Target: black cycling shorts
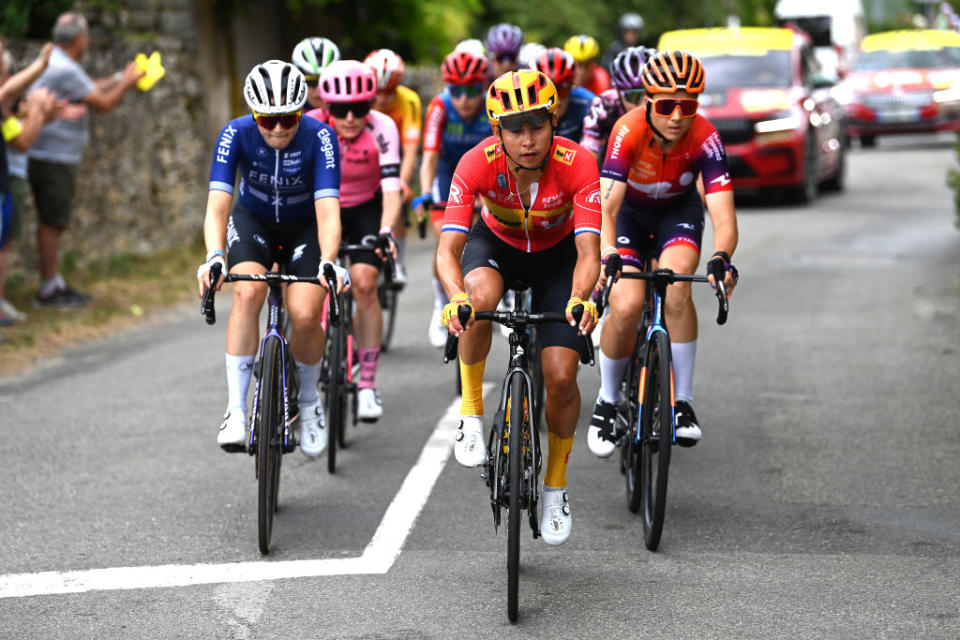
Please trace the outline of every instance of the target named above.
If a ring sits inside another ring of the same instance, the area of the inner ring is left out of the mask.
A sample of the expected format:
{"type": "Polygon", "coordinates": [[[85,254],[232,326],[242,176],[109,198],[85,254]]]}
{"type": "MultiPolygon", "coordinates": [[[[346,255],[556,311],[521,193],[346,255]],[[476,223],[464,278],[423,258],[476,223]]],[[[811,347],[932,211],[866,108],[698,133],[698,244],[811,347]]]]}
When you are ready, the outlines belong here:
{"type": "Polygon", "coordinates": [[[310,216],[298,222],[278,223],[255,214],[237,200],[230,215],[227,230],[227,246],[228,268],[249,260],[262,265],[269,271],[275,262],[289,274],[301,277],[317,277],[321,256],[318,240],[317,218],[310,216]]]}
{"type": "Polygon", "coordinates": [[[704,213],[702,201],[697,190],[691,190],[660,210],[649,210],[641,211],[625,206],[620,210],[617,220],[617,238],[616,247],[625,264],[644,269],[647,258],[659,258],[664,249],[678,244],[687,245],[699,254],[701,245],[704,223],[704,213]]]}
{"type": "MultiPolygon", "coordinates": [[[[342,229],[341,242],[347,244],[361,244],[368,238],[367,242],[371,244],[375,241],[379,233],[382,216],[382,196],[379,192],[374,198],[356,206],[341,209],[341,223],[342,229]]],[[[351,264],[361,263],[371,265],[380,269],[383,262],[372,249],[349,252],[348,256],[351,264]]]]}
{"type": "MultiPolygon", "coordinates": [[[[530,253],[511,247],[493,233],[481,218],[470,230],[461,260],[463,275],[479,267],[488,267],[497,270],[503,279],[506,289],[513,289],[523,284],[529,287],[532,295],[531,308],[533,312],[553,311],[564,312],[571,292],[574,269],[577,259],[577,251],[572,233],[555,245],[547,249],[530,253]]],[[[537,327],[542,347],[561,346],[572,349],[582,354],[583,338],[577,334],[577,330],[566,323],[548,323],[537,327]]]]}

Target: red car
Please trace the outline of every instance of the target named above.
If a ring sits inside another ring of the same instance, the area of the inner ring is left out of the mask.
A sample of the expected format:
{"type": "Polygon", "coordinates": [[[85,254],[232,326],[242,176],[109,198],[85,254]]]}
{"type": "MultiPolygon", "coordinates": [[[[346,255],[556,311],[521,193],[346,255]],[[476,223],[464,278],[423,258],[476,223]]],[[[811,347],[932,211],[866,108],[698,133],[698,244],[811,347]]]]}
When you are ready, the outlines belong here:
{"type": "Polygon", "coordinates": [[[843,135],[843,108],[829,95],[832,83],[818,78],[810,39],[805,33],[785,28],[744,27],[737,29],[713,28],[665,32],[658,45],[661,50],[679,49],[691,52],[703,62],[706,72],[706,92],[700,96],[701,112],[717,129],[726,148],[730,170],[736,191],[786,189],[795,201],[808,202],[814,199],[821,185],[834,189],[842,189],[845,166],[843,135]]]}
{"type": "Polygon", "coordinates": [[[873,146],[877,135],[884,134],[960,131],[960,34],[952,31],[919,29],[912,29],[872,34],[863,39],[860,52],[853,65],[851,73],[835,88],[834,95],[845,106],[847,117],[847,136],[859,138],[863,146],[873,146]]]}

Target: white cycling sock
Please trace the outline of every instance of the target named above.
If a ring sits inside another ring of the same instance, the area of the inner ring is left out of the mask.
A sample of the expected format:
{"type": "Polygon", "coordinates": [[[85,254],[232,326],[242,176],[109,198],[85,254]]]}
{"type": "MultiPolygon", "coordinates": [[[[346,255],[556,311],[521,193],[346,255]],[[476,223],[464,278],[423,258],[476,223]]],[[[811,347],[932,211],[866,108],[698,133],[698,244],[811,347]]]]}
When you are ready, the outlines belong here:
{"type": "Polygon", "coordinates": [[[312,403],[316,401],[318,397],[318,382],[321,370],[321,360],[313,364],[305,364],[295,361],[299,377],[300,387],[298,397],[298,403],[302,405],[312,403]]]}
{"type": "Polygon", "coordinates": [[[252,368],[255,359],[255,355],[237,356],[228,353],[225,355],[228,392],[228,410],[232,411],[237,410],[245,414],[247,410],[247,394],[252,374],[252,368]]]}
{"type": "Polygon", "coordinates": [[[442,309],[449,301],[449,300],[442,285],[438,279],[435,277],[432,279],[435,297],[434,305],[435,309],[442,309]]]}
{"type": "Polygon", "coordinates": [[[397,246],[397,261],[402,263],[405,255],[406,237],[400,237],[395,239],[397,246]]]}
{"type": "Polygon", "coordinates": [[[675,378],[675,395],[677,401],[682,400],[692,405],[693,399],[693,379],[696,349],[696,340],[690,342],[680,343],[672,342],[671,347],[675,378]]]}
{"type": "Polygon", "coordinates": [[[617,359],[610,358],[601,349],[599,361],[600,366],[601,378],[600,398],[609,403],[616,403],[621,382],[630,360],[630,356],[617,359]]]}

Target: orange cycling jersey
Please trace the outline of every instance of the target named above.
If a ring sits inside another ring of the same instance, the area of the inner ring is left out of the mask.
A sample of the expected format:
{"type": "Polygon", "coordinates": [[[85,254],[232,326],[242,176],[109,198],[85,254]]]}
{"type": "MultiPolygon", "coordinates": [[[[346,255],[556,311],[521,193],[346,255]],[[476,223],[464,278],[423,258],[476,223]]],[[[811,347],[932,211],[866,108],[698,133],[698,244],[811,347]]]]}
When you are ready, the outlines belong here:
{"type": "Polygon", "coordinates": [[[578,144],[565,138],[555,136],[542,177],[529,188],[529,208],[525,208],[518,193],[517,184],[507,165],[507,159],[497,138],[491,136],[467,152],[461,159],[454,174],[443,222],[443,231],[469,232],[475,197],[479,196],[482,202],[481,218],[492,232],[508,245],[526,252],[541,251],[557,244],[571,233],[600,233],[600,202],[599,177],[594,157],[578,144]]]}
{"type": "Polygon", "coordinates": [[[415,144],[419,145],[422,131],[421,117],[422,103],[416,92],[404,86],[397,86],[396,92],[389,108],[383,111],[387,115],[393,119],[401,136],[401,145],[415,144]]]}
{"type": "Polygon", "coordinates": [[[644,108],[640,107],[627,112],[615,124],[611,133],[601,176],[628,183],[624,205],[637,211],[678,202],[677,197],[695,189],[697,176],[702,172],[705,194],[732,190],[733,186],[728,172],[725,149],[715,128],[706,118],[696,115],[688,131],[669,152],[664,153],[656,142],[655,135],[647,122],[644,108]]]}

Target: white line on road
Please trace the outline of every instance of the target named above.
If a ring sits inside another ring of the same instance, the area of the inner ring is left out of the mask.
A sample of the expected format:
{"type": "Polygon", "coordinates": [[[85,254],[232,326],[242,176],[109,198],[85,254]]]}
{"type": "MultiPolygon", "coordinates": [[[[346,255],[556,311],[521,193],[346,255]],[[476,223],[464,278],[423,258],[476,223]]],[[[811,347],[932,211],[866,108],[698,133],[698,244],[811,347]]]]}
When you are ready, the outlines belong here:
{"type": "MultiPolygon", "coordinates": [[[[104,590],[120,590],[175,587],[206,584],[246,582],[341,575],[385,574],[397,559],[449,456],[459,419],[459,398],[448,407],[423,448],[419,457],[386,511],[376,531],[360,557],[269,562],[265,561],[216,564],[170,565],[109,568],[60,572],[56,571],[33,573],[0,575],[0,599],[104,590]]],[[[484,395],[495,386],[489,383],[484,385],[484,395]]]]}

